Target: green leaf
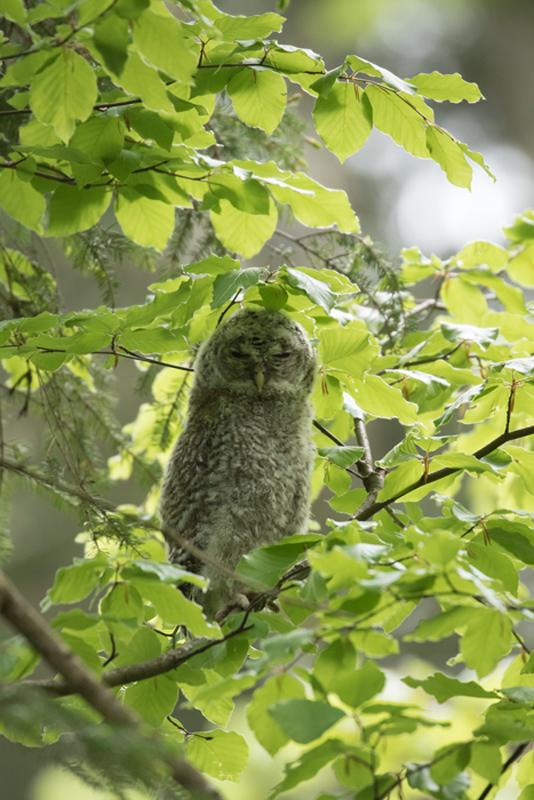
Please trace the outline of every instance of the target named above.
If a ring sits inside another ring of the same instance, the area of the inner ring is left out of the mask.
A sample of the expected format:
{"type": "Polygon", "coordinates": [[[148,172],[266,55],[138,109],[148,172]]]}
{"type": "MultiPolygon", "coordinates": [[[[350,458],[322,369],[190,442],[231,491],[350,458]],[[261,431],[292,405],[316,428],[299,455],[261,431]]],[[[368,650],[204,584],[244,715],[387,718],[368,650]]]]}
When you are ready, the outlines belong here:
{"type": "Polygon", "coordinates": [[[461,640],[461,651],[468,667],[475,669],[479,678],[483,677],[491,672],[502,658],[509,653],[512,642],[512,627],[510,619],[503,613],[491,608],[484,608],[472,612],[472,616],[461,640]]]}
{"type": "Polygon", "coordinates": [[[353,708],[357,708],[382,691],[385,685],[386,679],[385,675],[376,665],[373,660],[368,660],[361,669],[357,669],[351,673],[340,671],[335,689],[331,689],[336,692],[342,701],[353,708]]]}
{"type": "Polygon", "coordinates": [[[341,468],[346,469],[360,459],[364,452],[363,447],[343,446],[332,446],[330,447],[322,447],[318,448],[318,455],[327,459],[341,468]]]}
{"type": "Polygon", "coordinates": [[[66,612],[61,612],[56,615],[50,624],[52,628],[57,629],[84,630],[95,626],[101,623],[102,619],[99,614],[88,614],[80,609],[73,609],[66,612]]]}
{"type": "Polygon", "coordinates": [[[193,73],[198,63],[199,49],[196,44],[193,50],[191,38],[185,36],[186,30],[181,22],[174,17],[161,3],[141,13],[133,29],[133,39],[139,50],[152,64],[183,83],[190,84],[193,73]]]}
{"type": "Polygon", "coordinates": [[[316,128],[326,146],[343,162],[364,145],[372,129],[372,110],[365,93],[361,92],[352,82],[342,81],[334,84],[326,97],[318,96],[313,115],[316,128]]]}
{"type": "Polygon", "coordinates": [[[296,563],[305,553],[307,548],[323,538],[317,534],[297,534],[286,538],[274,545],[265,545],[244,555],[237,568],[238,573],[259,582],[267,587],[272,587],[288,569],[296,563]]]}
{"type": "Polygon", "coordinates": [[[152,246],[159,250],[163,250],[173,230],[175,214],[173,206],[158,200],[151,200],[144,197],[136,191],[125,186],[120,190],[118,199],[115,204],[115,211],[117,219],[125,235],[144,246],[152,246]]]}
{"type": "Polygon", "coordinates": [[[528,565],[534,565],[534,549],[531,530],[527,525],[502,519],[497,521],[489,521],[488,526],[488,533],[491,541],[496,543],[513,556],[528,565]]]}
{"type": "Polygon", "coordinates": [[[467,553],[472,564],[476,569],[502,583],[503,590],[508,591],[517,596],[518,586],[518,573],[515,567],[509,558],[499,549],[493,548],[484,543],[483,536],[479,535],[476,539],[470,542],[467,553]]]}
{"type": "Polygon", "coordinates": [[[516,217],[514,224],[512,226],[502,229],[509,240],[517,243],[527,243],[534,240],[534,211],[529,209],[522,214],[516,217]]]}
{"type": "Polygon", "coordinates": [[[50,219],[46,236],[64,236],[89,229],[98,222],[107,209],[112,198],[112,194],[108,187],[100,186],[85,189],[81,189],[68,185],[60,185],[51,197],[49,205],[50,219]]]}
{"type": "Polygon", "coordinates": [[[128,54],[128,59],[121,74],[120,81],[122,88],[128,93],[141,99],[146,107],[155,111],[163,111],[173,115],[175,109],[169,98],[167,88],[164,82],[159,76],[157,70],[144,61],[139,54],[129,49],[128,54]]]}
{"type": "Polygon", "coordinates": [[[534,737],[534,720],[531,714],[527,715],[526,709],[510,701],[503,701],[489,707],[486,716],[485,723],[474,731],[474,735],[488,737],[492,743],[503,745],[511,741],[531,741],[534,737]]]}
{"type": "Polygon", "coordinates": [[[424,120],[417,112],[413,106],[412,101],[407,101],[388,90],[375,85],[367,86],[365,93],[372,106],[374,127],[388,135],[398,144],[404,148],[410,154],[420,158],[429,158],[426,142],[426,125],[424,120]]]}
{"type": "Polygon", "coordinates": [[[26,226],[35,230],[39,231],[41,218],[46,208],[46,203],[44,197],[34,189],[31,184],[21,179],[14,170],[5,169],[0,172],[0,202],[5,211],[12,217],[26,226]]]}
{"type": "Polygon", "coordinates": [[[433,780],[442,786],[449,784],[452,778],[462,772],[469,763],[471,754],[470,743],[464,743],[457,744],[451,743],[437,749],[433,756],[434,763],[430,766],[430,774],[433,780]]]}
{"type": "Polygon", "coordinates": [[[516,686],[501,689],[500,692],[505,696],[510,698],[516,702],[529,708],[531,707],[534,701],[534,686],[516,686]]]}
{"type": "Polygon", "coordinates": [[[328,189],[313,180],[303,172],[295,173],[280,170],[274,162],[260,163],[249,160],[234,161],[234,165],[249,170],[268,187],[272,195],[278,202],[290,204],[294,214],[304,224],[315,227],[334,225],[341,231],[350,232],[359,231],[359,224],[345,192],[328,189]]]}
{"type": "Polygon", "coordinates": [[[327,368],[349,374],[357,378],[361,378],[366,368],[371,364],[378,352],[377,346],[370,343],[369,334],[365,329],[335,327],[331,329],[324,329],[321,334],[321,339],[318,349],[319,354],[323,364],[327,368]]]}
{"type": "MultiPolygon", "coordinates": [[[[128,110],[126,118],[129,124],[142,138],[154,141],[165,150],[170,150],[174,139],[175,132],[170,123],[159,114],[146,108],[142,107],[130,106],[128,110]]],[[[141,164],[142,154],[132,151],[123,151],[120,156],[120,158],[129,160],[122,165],[122,171],[128,170],[125,175],[127,178],[133,169],[141,164]]],[[[112,166],[116,170],[116,163],[110,166],[110,171],[113,171],[112,166]]]]}
{"type": "Polygon", "coordinates": [[[473,742],[471,745],[471,757],[469,765],[477,774],[494,784],[497,784],[501,775],[502,763],[500,748],[493,744],[482,742],[473,742]]]}
{"type": "Polygon", "coordinates": [[[346,638],[338,638],[321,651],[315,661],[313,673],[317,679],[328,692],[332,691],[336,691],[337,679],[340,673],[353,673],[356,665],[356,652],[350,640],[346,638]]]}
{"type": "Polygon", "coordinates": [[[332,292],[327,284],[309,274],[313,270],[306,270],[305,268],[295,269],[287,267],[285,273],[289,286],[303,292],[308,296],[310,300],[323,308],[328,312],[332,309],[336,301],[336,295],[332,292]]]}
{"type": "Polygon", "coordinates": [[[309,89],[315,92],[322,97],[327,97],[336,82],[338,77],[345,69],[345,64],[342,65],[334,69],[328,71],[320,78],[310,85],[309,89]]]}
{"type": "Polygon", "coordinates": [[[132,582],[143,597],[151,602],[157,614],[166,622],[172,625],[184,625],[193,634],[199,636],[207,636],[218,639],[221,634],[217,625],[207,622],[200,607],[192,601],[185,598],[181,591],[173,586],[167,585],[148,579],[136,579],[132,582]]]}
{"type": "Polygon", "coordinates": [[[474,241],[464,246],[462,249],[454,258],[455,263],[463,269],[472,269],[481,265],[487,267],[493,272],[497,272],[506,266],[509,259],[509,255],[505,249],[491,242],[481,241],[474,241]]]}
{"type": "Polygon", "coordinates": [[[80,636],[62,632],[59,635],[73,652],[87,664],[93,672],[100,674],[102,670],[102,661],[98,654],[96,649],[85,639],[80,636]]]}
{"type": "Polygon", "coordinates": [[[26,11],[21,0],[4,0],[3,4],[2,11],[6,18],[24,28],[26,24],[27,11],[26,11]]]}
{"type": "Polygon", "coordinates": [[[444,75],[434,70],[432,73],[420,73],[414,77],[409,79],[409,83],[417,87],[418,94],[436,101],[446,101],[456,103],[466,100],[467,102],[472,103],[484,98],[476,84],[467,82],[457,73],[444,75]]]}
{"type": "Polygon", "coordinates": [[[219,780],[228,780],[237,782],[247,764],[248,756],[248,747],[244,738],[234,731],[225,731],[219,729],[211,731],[205,731],[188,737],[187,744],[187,757],[197,769],[219,780]]]}
{"type": "Polygon", "coordinates": [[[100,612],[106,618],[106,624],[110,632],[128,641],[136,632],[144,619],[144,607],[141,597],[134,587],[123,583],[114,584],[106,596],[100,602],[100,612]],[[130,634],[124,635],[124,626],[114,620],[123,620],[133,623],[130,634]]]}
{"type": "Polygon", "coordinates": [[[441,296],[450,314],[454,316],[460,321],[467,321],[482,318],[486,313],[488,309],[486,301],[481,291],[471,283],[463,279],[463,277],[452,278],[444,283],[441,292],[441,296]]]}
{"type": "Polygon", "coordinates": [[[168,715],[172,713],[177,701],[179,689],[175,681],[171,680],[164,675],[160,675],[127,687],[124,693],[124,702],[138,712],[142,718],[155,727],[159,727],[168,715]]]}
{"type": "Polygon", "coordinates": [[[265,215],[270,213],[270,200],[268,192],[258,181],[251,179],[243,180],[235,175],[224,173],[218,173],[208,179],[209,191],[204,197],[203,207],[212,205],[216,198],[225,198],[236,208],[248,214],[257,215],[265,215]]]}
{"type": "Polygon", "coordinates": [[[440,327],[443,335],[447,340],[454,342],[473,342],[485,349],[495,341],[499,333],[499,328],[483,328],[468,324],[464,324],[458,325],[445,321],[440,323],[440,327]]]}
{"type": "Polygon", "coordinates": [[[171,331],[162,327],[149,329],[145,328],[127,331],[121,334],[118,340],[121,345],[132,350],[138,350],[145,353],[152,353],[159,354],[173,352],[189,352],[189,346],[183,336],[178,336],[171,331]]]}
{"type": "MultiPolygon", "coordinates": [[[[221,682],[218,676],[207,670],[207,676],[211,685],[204,683],[199,686],[180,683],[180,687],[184,693],[195,707],[208,719],[219,725],[225,726],[234,708],[233,697],[250,688],[256,683],[257,679],[255,675],[249,674],[238,677],[231,677],[221,682]]],[[[196,673],[193,679],[198,679],[196,673]]]]}
{"type": "Polygon", "coordinates": [[[341,709],[333,707],[328,703],[299,698],[279,701],[268,710],[270,715],[290,739],[301,744],[308,744],[321,736],[333,725],[346,715],[341,709]]]}
{"type": "Polygon", "coordinates": [[[163,638],[148,627],[140,627],[129,642],[122,644],[119,652],[111,664],[111,668],[118,666],[125,666],[137,663],[151,659],[161,655],[163,638]]]}
{"type": "Polygon", "coordinates": [[[287,91],[285,82],[282,76],[270,70],[259,71],[254,69],[246,68],[237,72],[228,84],[228,93],[233,103],[236,114],[245,124],[265,130],[267,134],[271,134],[280,123],[285,109],[287,91]]]}
{"type": "Polygon", "coordinates": [[[271,199],[269,213],[257,216],[246,213],[233,206],[229,201],[222,199],[218,207],[211,210],[210,217],[217,237],[227,249],[241,253],[245,258],[249,258],[258,253],[266,242],[273,234],[277,224],[278,216],[274,202],[271,199]]]}
{"type": "Polygon", "coordinates": [[[455,185],[465,188],[470,189],[472,176],[472,168],[467,162],[463,153],[454,139],[443,131],[434,126],[428,126],[426,133],[427,148],[431,156],[440,166],[446,174],[449,181],[455,185]]]}
{"type": "Polygon", "coordinates": [[[150,4],[150,0],[119,0],[114,6],[114,11],[118,16],[127,20],[137,20],[142,13],[150,4]]]}
{"type": "Polygon", "coordinates": [[[283,308],[286,304],[288,300],[288,294],[282,286],[278,284],[260,285],[259,291],[264,307],[272,311],[277,311],[283,308]]]}
{"type": "Polygon", "coordinates": [[[123,70],[128,57],[127,49],[129,38],[129,24],[127,19],[121,19],[117,14],[111,14],[106,16],[95,25],[93,39],[95,47],[103,59],[106,66],[115,75],[120,76],[123,70]]]}
{"type": "Polygon", "coordinates": [[[245,290],[257,284],[261,277],[266,270],[262,267],[252,267],[244,270],[233,270],[216,276],[213,286],[213,298],[211,304],[212,308],[217,308],[227,303],[241,290],[245,290]]]}
{"type": "Polygon", "coordinates": [[[72,566],[59,569],[56,573],[54,584],[48,593],[48,597],[55,604],[75,602],[83,599],[99,585],[102,577],[107,572],[107,563],[104,556],[98,556],[94,559],[90,560],[75,559],[72,566]]]}
{"type": "Polygon", "coordinates": [[[414,87],[388,70],[367,60],[362,59],[355,55],[351,55],[347,57],[347,62],[356,73],[360,72],[377,77],[381,77],[385,85],[390,87],[395,90],[411,94],[415,94],[414,87]]]}
{"type": "Polygon", "coordinates": [[[268,678],[264,684],[256,690],[252,699],[247,706],[247,720],[257,739],[266,751],[272,756],[287,743],[288,737],[277,723],[269,716],[268,709],[282,700],[293,698],[305,698],[304,688],[301,682],[291,675],[283,672],[278,675],[268,678]]]}
{"type": "MultiPolygon", "coordinates": [[[[280,794],[288,791],[303,782],[309,780],[341,753],[346,752],[347,744],[341,740],[333,739],[328,739],[316,747],[301,753],[298,759],[285,767],[285,774],[283,780],[277,785],[269,796],[267,800],[275,800],[280,794]]],[[[334,796],[321,794],[316,800],[334,800],[334,796]]]]}
{"type": "Polygon", "coordinates": [[[409,676],[402,679],[405,684],[413,688],[422,687],[426,693],[435,697],[440,704],[454,697],[498,698],[498,694],[493,691],[488,691],[484,689],[477,683],[473,681],[463,682],[445,675],[442,673],[437,672],[422,681],[409,676]]]}
{"type": "Polygon", "coordinates": [[[239,261],[232,259],[229,255],[219,256],[213,254],[200,261],[185,265],[184,268],[187,273],[196,274],[219,275],[224,274],[230,271],[239,269],[239,261]]]}
{"type": "MultiPolygon", "coordinates": [[[[115,160],[121,151],[124,144],[123,121],[118,117],[93,117],[86,122],[78,125],[69,145],[89,155],[93,162],[97,162],[103,166],[108,166],[115,160]]],[[[100,176],[102,170],[98,170],[96,177],[100,176]]],[[[73,172],[76,178],[76,173],[73,166],[73,172]]],[[[88,181],[94,179],[89,176],[88,181]]],[[[83,168],[78,166],[78,170],[83,168]]]]}
{"type": "Polygon", "coordinates": [[[31,83],[29,103],[36,117],[44,124],[51,124],[60,138],[65,142],[69,140],[73,132],[76,120],[84,120],[88,118],[97,99],[96,75],[87,61],[71,49],[65,48],[54,54],[41,71],[37,73],[31,83]]]}
{"type": "Polygon", "coordinates": [[[272,31],[280,31],[285,20],[283,17],[275,13],[270,12],[265,14],[245,16],[241,15],[235,16],[227,14],[223,14],[215,20],[215,26],[223,36],[224,39],[231,40],[263,39],[269,35],[272,31]]]}
{"type": "Polygon", "coordinates": [[[121,577],[126,580],[132,580],[138,578],[147,579],[151,579],[175,586],[186,579],[198,586],[206,586],[206,581],[202,576],[193,574],[174,565],[166,562],[160,562],[145,560],[134,560],[128,562],[126,566],[121,570],[121,577]]]}
{"type": "Polygon", "coordinates": [[[407,778],[410,786],[417,789],[422,792],[428,792],[440,800],[465,800],[466,796],[465,791],[470,787],[470,779],[468,774],[464,772],[458,774],[445,784],[441,786],[435,782],[431,776],[431,771],[429,767],[420,768],[420,765],[413,765],[407,764],[407,778]],[[409,767],[416,767],[412,772],[409,767]]]}
{"type": "Polygon", "coordinates": [[[366,374],[363,383],[352,383],[354,396],[359,407],[373,416],[388,418],[398,418],[403,424],[412,424],[416,422],[418,410],[415,404],[407,401],[400,390],[388,385],[383,379],[378,376],[366,374]]]}
{"type": "Polygon", "coordinates": [[[416,630],[411,634],[405,637],[405,641],[415,641],[419,642],[430,641],[438,641],[452,635],[464,627],[470,622],[473,612],[472,608],[459,606],[447,610],[430,619],[424,620],[418,623],[416,630]]]}

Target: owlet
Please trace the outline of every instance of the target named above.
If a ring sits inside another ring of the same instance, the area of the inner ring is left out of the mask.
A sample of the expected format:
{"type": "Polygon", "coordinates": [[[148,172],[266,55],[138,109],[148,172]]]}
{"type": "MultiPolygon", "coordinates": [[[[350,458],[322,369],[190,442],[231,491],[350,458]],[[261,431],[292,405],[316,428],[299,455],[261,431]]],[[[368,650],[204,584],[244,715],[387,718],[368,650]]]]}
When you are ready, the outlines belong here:
{"type": "MultiPolygon", "coordinates": [[[[302,327],[281,313],[267,310],[243,309],[215,330],[198,351],[186,425],[175,446],[168,464],[162,488],[160,514],[164,526],[173,529],[223,564],[234,569],[243,555],[262,544],[277,542],[286,536],[305,531],[309,514],[310,484],[314,455],[311,437],[312,410],[310,397],[315,375],[315,357],[302,327]]],[[[234,596],[239,589],[213,566],[205,564],[169,540],[169,560],[190,571],[204,575],[210,582],[207,595],[197,588],[182,584],[182,590],[202,604],[208,614],[213,615],[234,596]]]]}

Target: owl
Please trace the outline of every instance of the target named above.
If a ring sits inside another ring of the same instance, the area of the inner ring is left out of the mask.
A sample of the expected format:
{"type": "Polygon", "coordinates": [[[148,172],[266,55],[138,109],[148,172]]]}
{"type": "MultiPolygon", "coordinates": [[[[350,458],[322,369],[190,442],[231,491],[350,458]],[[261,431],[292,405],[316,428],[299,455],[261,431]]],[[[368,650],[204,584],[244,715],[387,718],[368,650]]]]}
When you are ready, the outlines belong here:
{"type": "MultiPolygon", "coordinates": [[[[198,350],[186,424],[174,447],[165,474],[161,493],[160,514],[163,526],[173,529],[210,555],[216,561],[234,569],[243,555],[260,545],[276,543],[286,536],[305,531],[309,515],[310,483],[315,451],[311,438],[312,410],[310,398],[315,376],[315,356],[302,327],[280,312],[248,308],[239,311],[217,329],[198,350]]],[[[169,560],[183,568],[209,578],[209,588],[206,594],[196,587],[182,583],[184,593],[203,605],[209,616],[233,600],[240,588],[214,567],[202,562],[169,540],[169,560]]]]}

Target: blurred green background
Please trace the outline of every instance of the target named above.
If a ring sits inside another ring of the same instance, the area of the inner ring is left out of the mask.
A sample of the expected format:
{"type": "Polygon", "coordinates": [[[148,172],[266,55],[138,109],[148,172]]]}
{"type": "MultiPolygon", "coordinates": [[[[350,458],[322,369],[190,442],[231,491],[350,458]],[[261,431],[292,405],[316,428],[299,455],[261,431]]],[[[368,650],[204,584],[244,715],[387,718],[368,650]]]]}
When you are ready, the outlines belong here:
{"type": "MultiPolygon", "coordinates": [[[[287,20],[280,38],[281,42],[314,49],[324,57],[329,70],[339,65],[347,54],[355,53],[407,78],[422,72],[460,73],[466,80],[477,82],[487,100],[477,105],[444,106],[437,109],[437,121],[483,155],[497,178],[496,184],[481,171],[476,169],[471,192],[450,185],[435,162],[414,160],[385,136],[374,130],[365,147],[341,165],[329,151],[308,147],[306,155],[311,176],[330,187],[346,190],[363,228],[395,257],[401,248],[418,245],[426,255],[449,256],[468,242],[481,237],[503,243],[502,226],[511,224],[514,215],[534,202],[534,100],[531,93],[534,73],[534,2],[525,0],[292,0],[285,13],[287,20]]],[[[27,493],[21,484],[15,491],[12,519],[13,551],[6,570],[19,587],[36,606],[53,582],[55,570],[83,553],[74,540],[79,528],[74,520],[27,493]]],[[[92,800],[103,797],[48,764],[47,752],[27,751],[2,739],[0,743],[0,796],[14,800],[92,800]]],[[[253,754],[241,784],[220,787],[230,800],[260,800],[277,780],[280,770],[247,732],[243,708],[236,709],[231,725],[245,735],[253,754]]],[[[70,270],[64,258],[49,239],[43,246],[43,257],[57,277],[66,309],[76,310],[101,304],[97,286],[70,270]]],[[[137,373],[132,363],[123,363],[115,376],[120,419],[126,424],[135,417],[139,401],[132,391],[137,373]]],[[[142,303],[153,276],[127,263],[118,270],[122,281],[118,305],[142,303]]],[[[217,5],[227,13],[247,15],[275,10],[275,3],[258,0],[221,0],[217,5]]],[[[41,422],[24,416],[9,426],[9,439],[23,438],[38,447],[41,435],[41,422]]],[[[125,482],[114,489],[110,499],[115,502],[140,502],[139,490],[125,482]]],[[[376,457],[388,450],[395,430],[381,422],[382,433],[373,442],[376,457]]],[[[395,681],[395,661],[389,661],[392,672],[391,698],[402,701],[406,687],[395,681]]],[[[453,718],[458,737],[462,737],[466,708],[456,708],[453,718]]],[[[313,794],[333,788],[327,772],[314,787],[313,794]]],[[[309,798],[309,786],[286,796],[295,800],[309,798]]],[[[304,96],[300,110],[308,119],[313,103],[304,96]]],[[[401,649],[404,670],[410,670],[410,651],[401,649]]],[[[0,236],[5,234],[11,223],[0,217],[0,236]]],[[[262,265],[269,258],[266,251],[254,260],[262,265]]],[[[414,752],[405,754],[406,760],[416,760],[414,752]]],[[[472,703],[468,713],[477,713],[476,702],[472,703]]],[[[436,707],[436,717],[444,713],[436,707]]]]}

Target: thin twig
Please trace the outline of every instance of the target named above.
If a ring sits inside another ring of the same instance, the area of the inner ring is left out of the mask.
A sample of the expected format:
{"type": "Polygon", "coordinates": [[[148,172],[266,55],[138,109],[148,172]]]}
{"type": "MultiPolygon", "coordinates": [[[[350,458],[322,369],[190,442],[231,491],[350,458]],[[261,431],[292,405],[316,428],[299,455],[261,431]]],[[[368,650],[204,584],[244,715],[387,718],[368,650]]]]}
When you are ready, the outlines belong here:
{"type": "MultiPolygon", "coordinates": [[[[531,743],[532,742],[526,742],[519,745],[516,748],[501,768],[501,776],[508,770],[511,765],[520,759],[524,752],[531,743]]],[[[495,785],[494,783],[488,783],[488,784],[478,797],[477,800],[484,800],[491,791],[495,785]]]]}
{"type": "Polygon", "coordinates": [[[366,430],[365,424],[363,419],[359,417],[353,417],[354,429],[357,442],[359,446],[363,448],[364,452],[361,459],[357,463],[357,467],[362,476],[362,481],[367,492],[367,496],[353,516],[354,519],[360,519],[367,509],[372,506],[375,502],[379,492],[383,488],[386,472],[386,470],[382,468],[377,469],[373,459],[369,441],[366,430]]]}

